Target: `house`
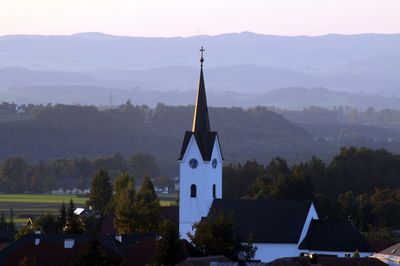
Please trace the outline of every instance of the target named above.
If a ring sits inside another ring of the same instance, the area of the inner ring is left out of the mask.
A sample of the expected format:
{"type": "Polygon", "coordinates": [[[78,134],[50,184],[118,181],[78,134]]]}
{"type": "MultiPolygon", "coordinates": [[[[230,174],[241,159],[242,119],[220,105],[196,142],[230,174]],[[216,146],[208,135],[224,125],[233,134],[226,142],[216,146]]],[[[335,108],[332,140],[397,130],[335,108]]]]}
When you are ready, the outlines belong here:
{"type": "Polygon", "coordinates": [[[395,244],[379,252],[372,254],[374,255],[370,256],[380,260],[388,265],[392,266],[396,265],[400,265],[400,243],[395,244]]]}
{"type": "Polygon", "coordinates": [[[203,54],[204,50],[202,47],[200,62],[200,75],[194,114],[192,130],[185,132],[180,155],[178,159],[180,170],[180,187],[179,230],[182,238],[188,239],[188,233],[193,233],[193,224],[204,219],[210,219],[222,212],[233,217],[234,229],[239,235],[245,244],[250,233],[254,234],[253,246],[257,247],[255,258],[264,262],[269,262],[281,257],[296,257],[303,253],[314,253],[338,256],[345,256],[359,250],[361,256],[368,256],[372,250],[352,224],[332,221],[320,221],[317,213],[312,202],[304,201],[254,200],[234,200],[224,199],[222,193],[222,165],[224,161],[220,144],[218,133],[211,130],[207,103],[203,69],[203,54]]]}

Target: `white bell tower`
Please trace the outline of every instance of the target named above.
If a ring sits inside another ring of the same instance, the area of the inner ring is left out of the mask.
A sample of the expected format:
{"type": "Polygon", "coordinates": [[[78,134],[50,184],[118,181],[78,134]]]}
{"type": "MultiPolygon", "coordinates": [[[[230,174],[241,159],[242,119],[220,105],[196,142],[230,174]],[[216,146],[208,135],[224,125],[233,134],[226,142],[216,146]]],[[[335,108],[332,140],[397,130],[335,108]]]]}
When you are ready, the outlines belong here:
{"type": "Polygon", "coordinates": [[[186,131],[179,159],[180,167],[180,192],[179,215],[179,229],[182,239],[188,239],[187,233],[193,232],[192,227],[193,223],[200,221],[202,217],[207,216],[210,206],[215,198],[222,199],[222,167],[223,159],[217,132],[211,132],[210,127],[203,72],[203,64],[204,60],[203,55],[204,50],[202,46],[200,62],[201,64],[199,85],[198,89],[194,115],[192,131],[186,131]]]}

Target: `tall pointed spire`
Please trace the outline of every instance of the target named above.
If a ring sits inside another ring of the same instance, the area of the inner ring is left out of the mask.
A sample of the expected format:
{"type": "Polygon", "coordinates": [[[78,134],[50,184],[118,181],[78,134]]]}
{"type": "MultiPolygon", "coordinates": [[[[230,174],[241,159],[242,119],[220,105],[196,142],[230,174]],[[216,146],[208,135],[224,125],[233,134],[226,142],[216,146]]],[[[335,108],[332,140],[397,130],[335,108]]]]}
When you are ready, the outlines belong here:
{"type": "Polygon", "coordinates": [[[203,53],[205,51],[202,46],[200,50],[201,54],[200,61],[201,65],[200,74],[199,85],[197,94],[196,103],[193,122],[192,132],[197,133],[203,136],[207,136],[210,131],[210,125],[209,120],[207,103],[205,87],[204,79],[203,74],[203,64],[204,60],[203,53]]]}

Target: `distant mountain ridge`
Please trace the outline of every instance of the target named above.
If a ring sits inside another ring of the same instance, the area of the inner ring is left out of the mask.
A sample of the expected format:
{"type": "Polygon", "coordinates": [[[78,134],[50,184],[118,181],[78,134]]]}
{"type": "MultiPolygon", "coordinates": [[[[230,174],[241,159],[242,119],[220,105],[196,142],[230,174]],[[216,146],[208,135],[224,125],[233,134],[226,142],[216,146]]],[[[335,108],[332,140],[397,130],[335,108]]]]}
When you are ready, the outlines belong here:
{"type": "MultiPolygon", "coordinates": [[[[94,72],[106,73],[137,70],[145,70],[150,72],[131,72],[132,75],[146,75],[161,70],[171,73],[171,79],[183,74],[168,68],[177,66],[198,67],[198,47],[206,46],[206,59],[205,66],[210,69],[209,81],[213,80],[212,69],[221,69],[214,74],[219,78],[214,82],[216,89],[231,87],[243,92],[248,90],[265,92],[266,90],[289,86],[323,86],[333,90],[378,92],[385,91],[397,91],[400,87],[400,77],[397,71],[400,66],[400,34],[327,35],[314,37],[300,36],[291,37],[283,36],[264,35],[247,32],[210,36],[202,35],[189,37],[155,38],[115,36],[98,33],[83,33],[65,36],[15,35],[0,37],[0,68],[15,66],[37,70],[52,71],[94,72]],[[232,80],[230,84],[225,81],[227,74],[232,80]],[[259,79],[259,71],[264,75],[265,79],[259,79]],[[264,84],[265,80],[270,82],[264,84]],[[243,84],[247,84],[246,89],[243,84]]],[[[153,80],[157,81],[160,75],[155,74],[153,80]]]]}

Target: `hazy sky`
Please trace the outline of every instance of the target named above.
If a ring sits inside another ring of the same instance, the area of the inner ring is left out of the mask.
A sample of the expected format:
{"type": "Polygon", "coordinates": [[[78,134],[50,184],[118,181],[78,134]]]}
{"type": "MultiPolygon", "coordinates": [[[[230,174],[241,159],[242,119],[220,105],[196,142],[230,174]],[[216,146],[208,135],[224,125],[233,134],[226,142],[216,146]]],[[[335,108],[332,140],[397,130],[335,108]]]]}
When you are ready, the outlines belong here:
{"type": "Polygon", "coordinates": [[[345,34],[362,33],[400,33],[400,0],[205,0],[201,1],[191,0],[0,0],[0,35],[15,34],[71,34],[81,32],[101,32],[118,35],[147,36],[185,36],[201,34],[208,34],[212,35],[229,32],[253,31],[259,33],[285,35],[320,35],[330,33],[341,33],[345,34]]]}

